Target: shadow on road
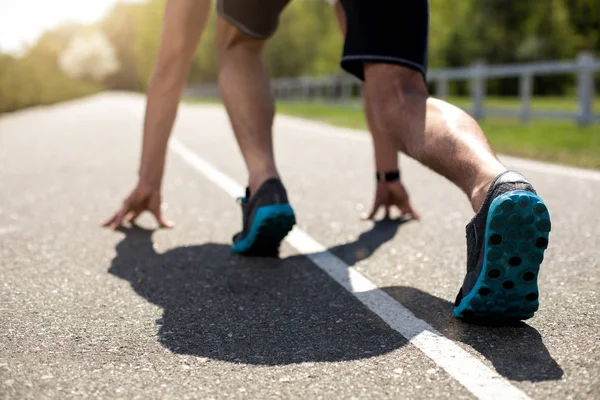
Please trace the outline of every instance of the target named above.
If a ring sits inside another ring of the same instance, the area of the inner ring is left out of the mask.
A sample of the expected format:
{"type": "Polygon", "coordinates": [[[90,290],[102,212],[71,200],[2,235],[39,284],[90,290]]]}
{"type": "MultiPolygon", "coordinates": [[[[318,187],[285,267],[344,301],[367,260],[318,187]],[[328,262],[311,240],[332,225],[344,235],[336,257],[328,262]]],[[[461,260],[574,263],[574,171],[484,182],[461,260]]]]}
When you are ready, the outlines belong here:
{"type": "MultiPolygon", "coordinates": [[[[136,227],[122,230],[126,236],[118,245],[109,272],[129,282],[136,293],[164,309],[163,317],[158,322],[160,343],[175,353],[207,357],[218,360],[259,365],[281,365],[305,362],[342,361],[361,359],[387,353],[407,344],[406,339],[392,329],[305,257],[295,256],[283,260],[245,258],[232,255],[229,245],[211,243],[172,249],[161,255],[153,250],[152,231],[136,227]]],[[[559,379],[564,374],[543,344],[539,332],[525,324],[512,327],[493,328],[467,325],[451,318],[452,304],[411,287],[391,287],[383,289],[451,339],[469,344],[492,362],[499,373],[510,379],[535,381],[559,379]]],[[[402,222],[383,221],[377,224],[354,242],[329,249],[351,266],[370,256],[377,248],[394,237],[402,222]]]]}
{"type": "Polygon", "coordinates": [[[492,363],[499,374],[510,380],[535,382],[561,379],[563,375],[563,370],[553,358],[543,343],[542,338],[537,330],[523,322],[517,322],[510,326],[483,326],[465,323],[453,317],[452,313],[454,304],[445,300],[411,287],[389,287],[381,289],[387,293],[413,312],[417,317],[426,321],[445,336],[454,341],[465,343],[481,354],[492,363]]]}

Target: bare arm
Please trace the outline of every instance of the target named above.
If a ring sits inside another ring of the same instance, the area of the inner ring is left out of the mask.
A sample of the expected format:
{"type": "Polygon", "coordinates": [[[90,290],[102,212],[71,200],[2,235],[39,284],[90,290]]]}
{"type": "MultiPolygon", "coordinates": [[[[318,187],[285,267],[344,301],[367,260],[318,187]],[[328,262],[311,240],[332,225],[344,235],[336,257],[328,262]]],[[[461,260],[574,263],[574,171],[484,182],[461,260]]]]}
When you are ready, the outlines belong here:
{"type": "MultiPolygon", "coordinates": [[[[373,137],[376,166],[376,170],[381,172],[394,171],[398,166],[398,152],[391,146],[389,146],[389,141],[374,133],[377,130],[371,127],[372,137],[373,137]]],[[[337,0],[334,5],[337,20],[342,36],[346,35],[347,24],[345,12],[341,2],[337,0]]],[[[368,113],[368,104],[366,112],[368,113]]]]}
{"type": "Polygon", "coordinates": [[[159,188],[162,181],[168,141],[176,116],[180,97],[186,81],[192,59],[205,25],[210,8],[210,0],[169,0],[166,7],[164,27],[158,57],[154,67],[147,93],[147,100],[144,127],[144,136],[139,177],[141,182],[159,188]]]}
{"type": "MultiPolygon", "coordinates": [[[[391,206],[396,206],[403,214],[412,216],[412,218],[419,219],[419,215],[412,207],[410,203],[408,194],[403,184],[399,181],[390,183],[382,182],[377,183],[376,188],[375,198],[370,212],[363,215],[363,219],[374,219],[379,209],[384,207],[385,211],[385,217],[389,218],[391,206]]],[[[389,172],[398,169],[399,154],[391,143],[391,139],[384,136],[378,131],[377,127],[370,126],[370,130],[373,141],[375,161],[375,169],[381,173],[389,172]]],[[[334,5],[337,19],[340,30],[343,36],[346,37],[347,24],[345,11],[340,1],[337,0],[334,5]]],[[[371,111],[368,99],[365,103],[365,111],[368,117],[371,111]]]]}
{"type": "Polygon", "coordinates": [[[125,221],[134,221],[142,212],[147,210],[152,212],[161,226],[167,227],[173,225],[161,215],[161,188],[165,165],[168,142],[177,112],[180,98],[198,42],[203,32],[211,5],[211,0],[168,0],[164,16],[164,24],[159,52],[148,88],[144,125],[143,141],[138,183],[121,207],[112,217],[102,224],[116,230],[125,221]]]}
{"type": "Polygon", "coordinates": [[[340,0],[336,1],[334,6],[335,8],[336,16],[340,30],[341,30],[343,36],[345,37],[346,33],[346,17],[344,9],[340,1],[338,1],[340,0]]]}

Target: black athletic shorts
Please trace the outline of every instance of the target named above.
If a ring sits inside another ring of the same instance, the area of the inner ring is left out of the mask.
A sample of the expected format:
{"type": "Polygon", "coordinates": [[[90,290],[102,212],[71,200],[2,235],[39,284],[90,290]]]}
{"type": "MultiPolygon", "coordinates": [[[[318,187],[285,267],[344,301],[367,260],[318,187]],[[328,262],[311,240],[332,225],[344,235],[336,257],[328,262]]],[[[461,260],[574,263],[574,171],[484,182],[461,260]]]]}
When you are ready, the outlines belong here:
{"type": "Polygon", "coordinates": [[[347,32],[341,65],[343,69],[363,80],[364,76],[363,64],[367,62],[396,64],[408,67],[421,72],[424,78],[426,77],[428,40],[429,8],[429,0],[341,0],[347,18],[347,32]]]}
{"type": "Polygon", "coordinates": [[[217,5],[219,15],[244,33],[254,38],[262,40],[268,39],[276,31],[279,20],[279,16],[290,0],[218,0],[217,5]]]}
{"type": "MultiPolygon", "coordinates": [[[[399,64],[421,72],[425,79],[426,74],[427,60],[429,13],[429,0],[341,0],[347,18],[347,32],[341,65],[343,69],[364,81],[364,62],[399,64]]],[[[268,38],[276,31],[280,14],[291,0],[218,0],[218,10],[220,15],[249,36],[263,40],[268,38]]]]}

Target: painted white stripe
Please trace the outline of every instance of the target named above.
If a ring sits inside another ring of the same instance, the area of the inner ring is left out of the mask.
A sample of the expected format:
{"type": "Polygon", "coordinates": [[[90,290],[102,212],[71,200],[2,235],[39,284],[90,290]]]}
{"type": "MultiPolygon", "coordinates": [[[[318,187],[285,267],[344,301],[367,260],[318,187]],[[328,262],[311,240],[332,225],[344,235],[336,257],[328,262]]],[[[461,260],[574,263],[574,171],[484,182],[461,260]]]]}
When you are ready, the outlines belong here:
{"type": "Polygon", "coordinates": [[[592,180],[595,181],[600,182],[600,172],[572,167],[563,166],[555,164],[523,159],[515,157],[500,155],[501,160],[512,167],[521,169],[550,174],[559,175],[580,179],[592,180]]]}
{"type": "Polygon", "coordinates": [[[227,192],[231,197],[236,198],[243,195],[245,191],[243,187],[213,166],[199,157],[180,142],[174,138],[170,140],[170,148],[198,171],[203,173],[207,178],[227,192]]]}
{"type": "MultiPolygon", "coordinates": [[[[362,130],[337,127],[293,117],[285,116],[278,116],[276,123],[290,131],[299,134],[309,133],[312,134],[337,138],[354,141],[366,142],[370,142],[370,136],[368,132],[362,130]]],[[[509,156],[499,155],[502,161],[512,168],[523,170],[522,172],[529,171],[595,181],[600,183],[600,172],[597,171],[559,165],[555,164],[525,159],[509,156]]]]}
{"type": "MultiPolygon", "coordinates": [[[[326,248],[300,229],[294,228],[285,240],[299,252],[307,257],[388,324],[392,328],[402,335],[479,399],[530,399],[527,395],[512,385],[498,374],[422,320],[383,291],[379,289],[369,280],[355,269],[325,249],[326,248]]],[[[200,157],[176,139],[171,139],[170,148],[186,162],[233,197],[243,194],[243,187],[200,157]]]]}
{"type": "Polygon", "coordinates": [[[0,227],[0,235],[8,234],[19,230],[19,227],[15,226],[8,226],[6,227],[0,227]]]}

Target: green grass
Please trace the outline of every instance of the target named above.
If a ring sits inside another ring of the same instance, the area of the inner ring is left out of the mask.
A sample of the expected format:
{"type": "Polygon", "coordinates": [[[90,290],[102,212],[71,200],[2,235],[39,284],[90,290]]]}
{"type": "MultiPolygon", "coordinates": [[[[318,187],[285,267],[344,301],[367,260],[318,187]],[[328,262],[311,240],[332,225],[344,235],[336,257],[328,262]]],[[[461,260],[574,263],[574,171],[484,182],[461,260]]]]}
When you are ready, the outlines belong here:
{"type": "MultiPolygon", "coordinates": [[[[557,97],[549,96],[545,96],[543,97],[534,97],[531,101],[531,109],[536,110],[569,111],[573,112],[577,111],[578,104],[576,97],[566,96],[557,97]]],[[[485,103],[485,107],[494,108],[499,108],[517,110],[521,107],[519,100],[515,97],[487,97],[485,103]]],[[[449,97],[448,101],[457,106],[462,107],[470,107],[471,103],[470,99],[467,97],[449,97]]],[[[600,97],[597,97],[593,104],[593,109],[596,114],[600,114],[600,97]]]]}
{"type": "MultiPolygon", "coordinates": [[[[498,153],[588,168],[600,169],[600,124],[596,123],[584,128],[571,121],[554,121],[534,120],[527,123],[522,123],[516,119],[496,118],[489,117],[481,121],[481,125],[494,149],[498,153]]],[[[301,117],[340,126],[361,129],[367,129],[363,111],[359,106],[350,106],[321,103],[291,102],[280,102],[276,105],[278,113],[301,117]]],[[[536,109],[576,110],[576,102],[568,98],[534,98],[531,106],[536,109]]],[[[512,99],[492,98],[485,104],[491,107],[518,108],[518,102],[512,99]]],[[[461,106],[468,106],[468,100],[459,98],[454,104],[461,106]]],[[[600,114],[598,98],[595,102],[595,111],[600,114]]]]}

